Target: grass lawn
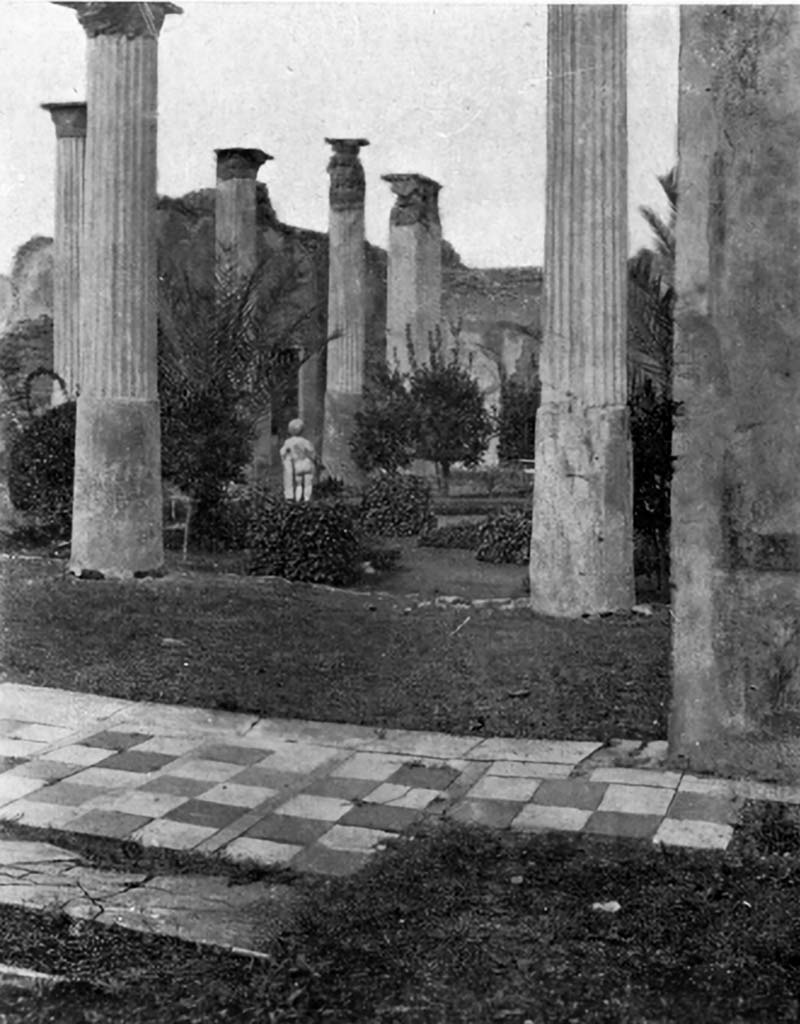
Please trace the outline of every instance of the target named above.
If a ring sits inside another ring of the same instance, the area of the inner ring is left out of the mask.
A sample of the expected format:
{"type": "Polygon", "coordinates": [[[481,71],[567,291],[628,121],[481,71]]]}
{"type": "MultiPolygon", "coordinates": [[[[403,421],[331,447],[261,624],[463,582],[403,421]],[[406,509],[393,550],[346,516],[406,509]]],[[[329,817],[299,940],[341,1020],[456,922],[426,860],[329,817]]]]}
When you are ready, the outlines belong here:
{"type": "Polygon", "coordinates": [[[3,605],[0,668],[11,681],[145,700],[170,702],[278,716],[474,734],[599,740],[623,736],[645,739],[665,737],[669,691],[669,612],[661,606],[651,618],[612,616],[604,619],[568,621],[536,617],[528,610],[409,609],[404,598],[350,594],[279,581],[197,570],[131,583],[76,580],[66,575],[63,560],[13,557],[0,561],[0,583],[3,605]]]}
{"type": "Polygon", "coordinates": [[[800,1012],[800,862],[795,823],[792,852],[770,853],[744,838],[732,853],[663,852],[644,845],[564,836],[529,836],[442,825],[400,843],[351,879],[307,880],[293,930],[269,949],[269,960],[252,961],[170,940],[71,922],[61,914],[43,915],[7,907],[0,918],[0,961],[66,975],[74,982],[44,996],[0,992],[0,1019],[21,1024],[114,1021],[129,1024],[218,1021],[453,1024],[663,1024],[702,1020],[708,1024],[795,1022],[800,1012]],[[619,902],[618,913],[593,909],[593,903],[619,902]]]}

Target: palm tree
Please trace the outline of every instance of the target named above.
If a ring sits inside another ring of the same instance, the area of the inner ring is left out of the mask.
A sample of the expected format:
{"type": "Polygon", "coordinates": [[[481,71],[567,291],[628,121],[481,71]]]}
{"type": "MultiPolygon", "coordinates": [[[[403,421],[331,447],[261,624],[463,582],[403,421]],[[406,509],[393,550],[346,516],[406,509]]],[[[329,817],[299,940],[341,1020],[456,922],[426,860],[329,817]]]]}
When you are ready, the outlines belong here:
{"type": "Polygon", "coordinates": [[[671,287],[674,283],[675,256],[676,250],[675,232],[677,215],[678,187],[678,168],[674,165],[666,174],[657,176],[670,208],[667,221],[649,206],[639,206],[640,212],[650,227],[655,237],[655,248],[650,250],[653,254],[653,271],[664,284],[671,287]]]}

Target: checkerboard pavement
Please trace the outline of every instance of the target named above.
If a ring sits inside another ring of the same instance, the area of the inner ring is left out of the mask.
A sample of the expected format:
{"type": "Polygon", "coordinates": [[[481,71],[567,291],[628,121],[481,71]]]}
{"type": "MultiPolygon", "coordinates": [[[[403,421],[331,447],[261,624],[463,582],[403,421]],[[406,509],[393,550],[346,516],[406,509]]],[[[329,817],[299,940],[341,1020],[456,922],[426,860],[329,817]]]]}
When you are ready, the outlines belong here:
{"type": "Polygon", "coordinates": [[[308,722],[269,720],[176,707],[164,708],[0,682],[0,771],[0,819],[184,850],[220,852],[223,856],[331,874],[349,874],[392,840],[431,816],[524,832],[559,831],[635,839],[672,846],[725,849],[730,842],[739,806],[746,797],[800,802],[800,789],[700,777],[659,769],[665,745],[624,742],[610,748],[594,743],[463,737],[308,722]],[[80,714],[71,701],[79,696],[80,714]]]}

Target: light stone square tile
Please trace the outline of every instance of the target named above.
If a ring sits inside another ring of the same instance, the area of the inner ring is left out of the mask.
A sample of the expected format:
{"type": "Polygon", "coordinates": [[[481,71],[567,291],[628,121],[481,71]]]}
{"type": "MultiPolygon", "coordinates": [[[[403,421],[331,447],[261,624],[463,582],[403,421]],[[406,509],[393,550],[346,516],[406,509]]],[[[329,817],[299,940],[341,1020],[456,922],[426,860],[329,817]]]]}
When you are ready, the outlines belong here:
{"type": "Polygon", "coordinates": [[[118,753],[116,750],[73,744],[51,750],[42,755],[42,759],[55,760],[66,763],[82,765],[88,767],[96,764],[118,753]]]}
{"type": "Polygon", "coordinates": [[[275,808],[275,813],[288,816],[305,818],[324,821],[337,821],[347,813],[354,806],[352,802],[340,798],[317,796],[309,794],[300,794],[293,797],[285,803],[275,808]]]}
{"type": "Polygon", "coordinates": [[[236,861],[246,860],[268,865],[289,863],[295,855],[304,848],[299,845],[282,843],[248,837],[242,837],[234,840],[225,847],[222,854],[227,858],[236,861]]]}
{"type": "Polygon", "coordinates": [[[740,799],[761,800],[794,804],[800,804],[800,787],[775,783],[766,783],[755,780],[742,779],[733,781],[733,791],[740,799]]]}
{"type": "Polygon", "coordinates": [[[408,757],[463,758],[473,751],[481,741],[473,737],[456,736],[420,731],[390,730],[383,737],[367,740],[360,747],[364,751],[393,754],[402,754],[408,757]]]}
{"type": "Polygon", "coordinates": [[[275,795],[277,791],[271,788],[265,787],[242,785],[225,781],[203,793],[202,799],[204,800],[247,808],[254,808],[275,795]]]}
{"type": "Polygon", "coordinates": [[[166,771],[171,775],[195,779],[199,781],[223,782],[242,771],[242,765],[225,762],[201,759],[193,759],[179,765],[171,764],[166,767],[166,771]]]}
{"type": "Polygon", "coordinates": [[[680,772],[658,771],[642,769],[605,767],[594,769],[589,776],[590,781],[631,785],[659,787],[676,789],[680,783],[682,777],[680,772]]]}
{"type": "Polygon", "coordinates": [[[47,744],[44,742],[39,742],[29,739],[0,737],[0,757],[28,758],[37,756],[44,750],[47,744]]]}
{"type": "Polygon", "coordinates": [[[14,730],[12,734],[13,738],[49,744],[63,740],[75,730],[69,728],[38,723],[29,723],[14,730]]]}
{"type": "Polygon", "coordinates": [[[19,800],[0,808],[0,820],[15,821],[29,826],[47,828],[61,828],[83,813],[83,808],[66,805],[57,805],[28,801],[24,799],[19,800]]]}
{"type": "Polygon", "coordinates": [[[4,805],[20,799],[42,788],[45,784],[45,780],[7,775],[1,775],[0,780],[0,805],[4,805]]]}
{"type": "Polygon", "coordinates": [[[162,736],[156,736],[131,748],[137,752],[162,754],[166,755],[183,756],[191,751],[204,745],[204,740],[198,737],[162,736]]]}
{"type": "Polygon", "coordinates": [[[426,807],[441,795],[441,791],[437,790],[418,787],[411,787],[386,783],[383,783],[364,797],[365,802],[421,810],[426,807]]]}
{"type": "Polygon", "coordinates": [[[297,743],[277,746],[274,752],[258,762],[258,766],[270,771],[283,772],[311,772],[342,755],[336,748],[297,743]]]}
{"type": "Polygon", "coordinates": [[[218,831],[213,828],[177,822],[161,818],[153,821],[134,832],[129,838],[138,841],[147,846],[156,846],[174,849],[191,849],[218,831]]]}
{"type": "Polygon", "coordinates": [[[575,765],[602,747],[601,743],[586,741],[553,741],[526,739],[490,738],[483,741],[474,749],[470,751],[470,760],[538,761],[548,763],[558,763],[575,765]]]}
{"type": "Polygon", "coordinates": [[[139,773],[106,768],[91,767],[70,776],[68,781],[72,783],[106,789],[133,789],[152,778],[152,773],[139,773]]]}
{"type": "Polygon", "coordinates": [[[733,780],[696,776],[685,773],[679,786],[679,792],[686,792],[710,796],[728,798],[732,797],[735,793],[733,780]]]}
{"type": "Polygon", "coordinates": [[[540,780],[528,778],[510,778],[487,775],[480,779],[466,794],[467,798],[476,799],[487,799],[517,801],[523,803],[531,799],[540,784],[540,780]]]}
{"type": "Polygon", "coordinates": [[[331,777],[343,777],[364,779],[377,782],[383,782],[407,762],[408,758],[377,753],[365,753],[361,752],[354,755],[331,771],[331,777]]]}
{"type": "Polygon", "coordinates": [[[133,791],[121,792],[117,791],[100,795],[89,800],[82,805],[83,810],[93,809],[122,812],[145,817],[158,818],[186,802],[189,798],[175,795],[150,792],[133,791]]]}
{"type": "Polygon", "coordinates": [[[665,815],[675,793],[672,789],[643,786],[633,786],[610,783],[597,810],[622,813],[652,815],[665,815]]]}
{"type": "Polygon", "coordinates": [[[515,778],[560,779],[569,777],[573,766],[566,764],[522,761],[501,761],[492,762],[487,771],[487,775],[500,777],[515,778]]]}
{"type": "Polygon", "coordinates": [[[381,830],[351,826],[335,825],[318,840],[320,844],[340,851],[364,853],[370,853],[378,846],[385,843],[389,840],[398,838],[395,834],[381,830]]]}
{"type": "Polygon", "coordinates": [[[512,829],[527,831],[550,830],[579,832],[585,826],[591,815],[592,811],[567,807],[531,804],[523,808],[512,822],[512,829]]]}
{"type": "Polygon", "coordinates": [[[695,820],[665,819],[660,825],[653,839],[653,843],[703,849],[714,849],[725,850],[730,842],[733,835],[733,829],[730,825],[695,820]]]}

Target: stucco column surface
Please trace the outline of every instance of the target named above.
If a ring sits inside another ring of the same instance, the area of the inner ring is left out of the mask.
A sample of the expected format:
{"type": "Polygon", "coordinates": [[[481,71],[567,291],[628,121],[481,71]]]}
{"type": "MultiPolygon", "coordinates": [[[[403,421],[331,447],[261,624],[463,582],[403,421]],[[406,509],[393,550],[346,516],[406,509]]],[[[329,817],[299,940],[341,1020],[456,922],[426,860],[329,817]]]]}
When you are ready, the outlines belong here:
{"type": "Polygon", "coordinates": [[[390,216],[387,287],[387,363],[403,372],[410,370],[408,346],[409,332],[416,362],[421,365],[430,361],[430,341],[436,341],[436,331],[441,329],[442,272],[442,233],[438,204],[440,184],[421,174],[390,174],[383,176],[396,197],[390,216]]]}
{"type": "Polygon", "coordinates": [[[359,484],[361,475],[352,459],[349,444],[355,425],[355,414],[361,409],[364,380],[364,356],[366,325],[366,275],[364,215],[365,179],[358,151],[369,143],[364,139],[325,139],[334,149],[328,165],[330,181],[328,335],[326,358],[326,385],[322,458],[328,472],[348,484],[359,484]]]}
{"type": "Polygon", "coordinates": [[[84,170],[87,117],[86,103],[48,103],[41,106],[50,113],[55,127],[56,143],[55,219],[53,285],[53,323],[54,333],[53,368],[64,382],[64,390],[55,382],[53,391],[53,401],[55,405],[65,398],[75,398],[80,383],[79,354],[80,320],[80,252],[83,221],[84,170]]]}
{"type": "Polygon", "coordinates": [[[627,165],[626,116],[626,14],[622,6],[553,6],[548,9],[547,163],[544,292],[544,332],[540,363],[542,398],[536,421],[536,456],[530,572],[532,608],[537,612],[566,617],[624,609],[633,604],[631,456],[627,408],[626,351],[627,165]]]}
{"type": "Polygon", "coordinates": [[[794,6],[702,7],[682,7],[679,94],[679,182],[676,277],[677,302],[674,359],[674,398],[679,405],[674,428],[671,533],[673,698],[669,730],[670,754],[693,769],[776,778],[796,783],[800,780],[800,289],[800,11],[794,6]]]}
{"type": "Polygon", "coordinates": [[[256,180],[259,168],[267,161],[274,159],[259,149],[230,148],[215,150],[217,159],[215,213],[216,256],[218,269],[222,275],[228,274],[232,276],[231,282],[246,282],[256,270],[258,259],[256,212],[256,180]]]}
{"type": "Polygon", "coordinates": [[[121,577],[159,572],[163,565],[159,403],[157,389],[156,142],[157,104],[157,40],[165,15],[181,11],[170,3],[72,3],[87,34],[87,137],[85,163],[85,213],[81,252],[81,392],[78,400],[72,540],[70,569],[76,574],[121,577]]]}

